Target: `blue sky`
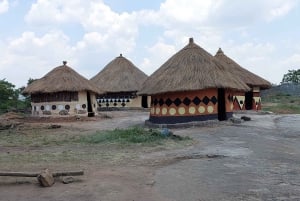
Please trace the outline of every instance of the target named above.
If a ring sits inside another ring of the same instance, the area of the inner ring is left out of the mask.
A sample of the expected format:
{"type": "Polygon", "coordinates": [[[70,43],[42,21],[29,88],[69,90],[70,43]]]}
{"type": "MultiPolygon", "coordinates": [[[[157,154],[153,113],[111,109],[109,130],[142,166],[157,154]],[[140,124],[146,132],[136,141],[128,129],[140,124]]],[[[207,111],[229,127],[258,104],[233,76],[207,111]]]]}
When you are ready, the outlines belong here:
{"type": "Polygon", "coordinates": [[[130,60],[139,68],[149,75],[162,65],[167,59],[186,45],[189,37],[193,37],[196,43],[213,55],[214,55],[220,46],[226,54],[247,69],[274,83],[280,83],[284,73],[291,69],[300,69],[300,63],[300,0],[194,0],[90,0],[86,1],[82,0],[0,0],[0,79],[5,79],[19,87],[26,85],[28,78],[40,78],[57,66],[61,65],[63,60],[67,60],[69,65],[79,73],[89,79],[95,75],[108,63],[121,53],[130,60]]]}

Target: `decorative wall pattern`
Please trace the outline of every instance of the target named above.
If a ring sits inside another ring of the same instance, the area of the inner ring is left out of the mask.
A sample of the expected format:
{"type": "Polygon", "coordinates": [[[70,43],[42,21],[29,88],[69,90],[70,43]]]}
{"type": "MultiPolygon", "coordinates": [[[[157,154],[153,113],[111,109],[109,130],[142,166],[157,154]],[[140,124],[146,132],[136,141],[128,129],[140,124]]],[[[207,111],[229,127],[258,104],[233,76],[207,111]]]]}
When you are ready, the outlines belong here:
{"type": "MultiPolygon", "coordinates": [[[[245,93],[239,92],[238,92],[233,95],[233,110],[246,110],[245,103],[245,93]]],[[[252,106],[252,110],[261,110],[261,99],[259,90],[256,87],[254,92],[253,90],[252,106]]]]}
{"type": "Polygon", "coordinates": [[[202,97],[196,96],[192,98],[188,96],[187,96],[183,98],[161,98],[157,97],[153,99],[151,106],[151,111],[150,111],[152,115],[165,115],[169,116],[180,115],[194,115],[205,114],[210,113],[208,114],[216,113],[218,100],[217,100],[216,96],[209,97],[207,96],[202,97]]]}
{"type": "MultiPolygon", "coordinates": [[[[87,103],[88,105],[87,98],[87,94],[84,90],[80,92],[76,92],[77,95],[78,93],[78,100],[76,101],[58,101],[42,102],[34,103],[36,102],[31,102],[32,110],[32,115],[36,116],[53,115],[53,116],[58,115],[84,115],[88,113],[87,108],[87,103]]],[[[90,96],[91,101],[92,111],[96,111],[96,98],[94,93],[91,93],[90,96]]]]}
{"type": "MultiPolygon", "coordinates": [[[[190,92],[186,92],[170,93],[152,96],[150,116],[158,116],[156,117],[163,116],[192,116],[207,115],[218,114],[218,106],[217,89],[208,89],[206,90],[194,91],[190,92]]],[[[226,111],[231,112],[233,108],[232,100],[232,96],[229,92],[224,96],[229,98],[226,99],[226,111]]]]}
{"type": "Polygon", "coordinates": [[[133,98],[129,97],[117,98],[119,97],[113,98],[114,97],[106,98],[105,97],[97,99],[98,105],[100,107],[125,107],[125,106],[130,104],[131,101],[132,103],[133,98]]]}
{"type": "MultiPolygon", "coordinates": [[[[219,118],[218,109],[219,100],[218,99],[218,89],[208,89],[204,90],[193,91],[183,92],[173,92],[156,95],[152,96],[151,107],[150,112],[150,116],[149,120],[153,123],[162,124],[172,124],[189,122],[194,121],[202,121],[218,119],[219,118]]],[[[233,93],[229,90],[225,90],[225,112],[227,117],[231,117],[233,108],[233,93]]]]}

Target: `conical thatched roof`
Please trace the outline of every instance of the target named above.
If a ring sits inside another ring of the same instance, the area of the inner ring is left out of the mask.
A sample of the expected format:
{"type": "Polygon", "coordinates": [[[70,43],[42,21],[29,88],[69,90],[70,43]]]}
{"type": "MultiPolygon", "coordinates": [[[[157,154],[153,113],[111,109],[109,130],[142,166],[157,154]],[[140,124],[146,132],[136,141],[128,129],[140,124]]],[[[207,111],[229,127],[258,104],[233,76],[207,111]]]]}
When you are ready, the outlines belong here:
{"type": "Polygon", "coordinates": [[[40,79],[37,80],[32,83],[23,90],[24,95],[25,94],[44,93],[50,93],[66,91],[89,91],[97,93],[103,93],[105,92],[99,90],[99,88],[92,83],[87,79],[82,76],[75,71],[73,69],[66,65],[66,62],[63,62],[63,65],[55,68],[40,79]]]}
{"type": "Polygon", "coordinates": [[[218,59],[228,65],[230,71],[235,74],[243,80],[248,86],[252,87],[255,86],[263,88],[261,89],[266,89],[271,87],[271,83],[262,78],[255,74],[249,71],[242,67],[233,60],[224,54],[224,53],[220,47],[215,56],[218,59]]]}
{"type": "Polygon", "coordinates": [[[212,88],[227,88],[237,90],[248,91],[249,87],[245,83],[228,72],[225,66],[210,54],[193,42],[193,38],[190,38],[190,43],[178,52],[168,60],[144,82],[143,88],[138,94],[148,94],[148,95],[168,92],[187,91],[198,90],[212,88]]]}
{"type": "Polygon", "coordinates": [[[145,73],[140,70],[130,61],[124,57],[120,53],[120,56],[116,58],[109,63],[95,76],[90,80],[95,84],[100,87],[107,92],[131,92],[140,90],[143,83],[148,77],[145,73]]]}

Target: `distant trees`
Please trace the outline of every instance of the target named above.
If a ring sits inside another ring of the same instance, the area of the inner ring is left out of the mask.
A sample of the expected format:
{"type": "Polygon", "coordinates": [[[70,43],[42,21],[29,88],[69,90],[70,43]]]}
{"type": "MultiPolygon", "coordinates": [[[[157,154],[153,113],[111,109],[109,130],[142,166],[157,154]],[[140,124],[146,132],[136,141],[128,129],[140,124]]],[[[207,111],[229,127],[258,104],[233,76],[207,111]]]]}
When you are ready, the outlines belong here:
{"type": "Polygon", "coordinates": [[[300,69],[296,70],[288,70],[288,73],[286,74],[284,74],[283,78],[281,83],[283,84],[285,83],[300,84],[300,69]]]}
{"type": "Polygon", "coordinates": [[[17,104],[20,91],[15,89],[15,85],[9,82],[4,79],[3,79],[1,80],[0,81],[0,113],[3,112],[4,112],[12,108],[15,108],[17,104]]]}
{"type": "MultiPolygon", "coordinates": [[[[8,111],[21,110],[25,110],[30,107],[31,102],[30,97],[30,95],[26,95],[22,96],[21,94],[25,87],[24,86],[20,88],[16,89],[14,84],[13,84],[9,82],[4,79],[3,79],[1,80],[0,81],[0,114],[8,111]]],[[[31,84],[36,79],[29,78],[27,85],[31,84]]]]}

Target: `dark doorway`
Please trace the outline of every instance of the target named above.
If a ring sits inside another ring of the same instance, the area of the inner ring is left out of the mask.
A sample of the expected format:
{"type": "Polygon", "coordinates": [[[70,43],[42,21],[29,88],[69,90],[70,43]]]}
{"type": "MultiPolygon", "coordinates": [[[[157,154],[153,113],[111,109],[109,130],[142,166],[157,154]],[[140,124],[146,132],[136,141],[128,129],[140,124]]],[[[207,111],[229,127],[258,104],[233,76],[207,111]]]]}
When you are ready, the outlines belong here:
{"type": "Polygon", "coordinates": [[[225,90],[223,88],[219,88],[218,91],[218,120],[223,121],[223,120],[227,120],[226,109],[225,94],[225,90]]]}
{"type": "Polygon", "coordinates": [[[87,92],[87,103],[88,117],[93,117],[95,115],[92,109],[91,99],[90,94],[91,93],[87,92]]]}
{"type": "Polygon", "coordinates": [[[148,108],[148,97],[146,96],[142,96],[142,107],[144,108],[148,108]]]}
{"type": "Polygon", "coordinates": [[[252,109],[253,105],[253,92],[251,91],[247,92],[245,94],[245,109],[248,110],[252,110],[253,108],[252,109]]]}

